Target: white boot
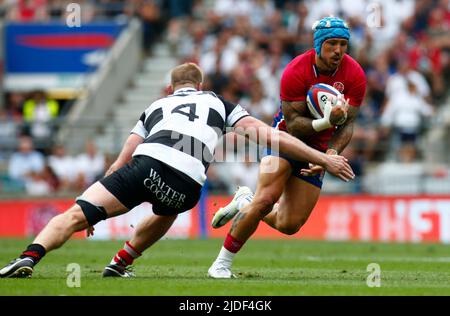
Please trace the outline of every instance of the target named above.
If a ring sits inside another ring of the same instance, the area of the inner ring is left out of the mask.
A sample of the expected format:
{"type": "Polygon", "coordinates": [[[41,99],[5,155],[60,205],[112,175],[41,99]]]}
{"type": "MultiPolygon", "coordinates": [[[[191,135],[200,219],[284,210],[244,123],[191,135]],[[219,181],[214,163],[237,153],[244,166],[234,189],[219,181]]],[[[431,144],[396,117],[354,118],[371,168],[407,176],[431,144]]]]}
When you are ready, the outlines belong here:
{"type": "Polygon", "coordinates": [[[210,225],[214,228],[219,228],[223,226],[229,222],[241,209],[252,202],[253,198],[253,193],[250,188],[243,186],[245,187],[239,187],[230,203],[224,207],[219,209],[215,214],[210,225]]]}
{"type": "Polygon", "coordinates": [[[208,271],[208,276],[215,279],[225,279],[236,278],[236,276],[232,273],[231,268],[233,259],[235,254],[230,252],[225,248],[223,246],[217,258],[211,266],[208,271]]]}

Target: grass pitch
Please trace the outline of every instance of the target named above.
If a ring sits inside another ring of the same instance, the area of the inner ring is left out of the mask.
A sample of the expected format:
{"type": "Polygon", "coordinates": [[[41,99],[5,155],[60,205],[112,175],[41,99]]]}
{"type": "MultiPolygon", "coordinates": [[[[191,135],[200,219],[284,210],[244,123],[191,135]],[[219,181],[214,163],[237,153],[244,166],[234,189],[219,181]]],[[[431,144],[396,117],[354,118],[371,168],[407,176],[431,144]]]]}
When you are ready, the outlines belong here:
{"type": "MultiPolygon", "coordinates": [[[[0,279],[0,295],[5,296],[33,295],[56,296],[60,295],[75,296],[105,295],[120,296],[290,296],[317,295],[450,295],[450,247],[442,245],[415,245],[319,242],[291,240],[275,241],[251,240],[235,260],[233,270],[239,278],[232,280],[213,280],[207,278],[207,269],[215,258],[222,244],[222,240],[163,240],[145,253],[143,257],[136,261],[135,271],[138,277],[134,279],[101,279],[101,273],[116,251],[122,246],[123,242],[70,241],[62,248],[46,256],[36,268],[32,279],[21,280],[11,279],[0,279]],[[69,274],[65,269],[69,263],[78,263],[81,267],[81,288],[69,288],[65,282],[69,274]],[[381,266],[381,288],[368,288],[366,281],[370,273],[366,269],[372,262],[381,266]]],[[[0,266],[6,264],[23,250],[29,242],[24,240],[0,240],[0,266]]]]}

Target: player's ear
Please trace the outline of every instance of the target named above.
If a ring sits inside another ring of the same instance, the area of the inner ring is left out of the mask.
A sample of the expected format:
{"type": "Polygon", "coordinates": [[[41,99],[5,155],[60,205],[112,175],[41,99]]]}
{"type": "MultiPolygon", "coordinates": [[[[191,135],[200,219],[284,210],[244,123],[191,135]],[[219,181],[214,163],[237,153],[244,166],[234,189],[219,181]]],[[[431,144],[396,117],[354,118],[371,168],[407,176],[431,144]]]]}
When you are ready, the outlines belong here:
{"type": "Polygon", "coordinates": [[[199,83],[197,87],[197,89],[198,91],[202,91],[203,89],[203,83],[199,83]]]}
{"type": "Polygon", "coordinates": [[[170,95],[174,93],[174,89],[172,85],[167,85],[165,90],[168,95],[170,95]]]}

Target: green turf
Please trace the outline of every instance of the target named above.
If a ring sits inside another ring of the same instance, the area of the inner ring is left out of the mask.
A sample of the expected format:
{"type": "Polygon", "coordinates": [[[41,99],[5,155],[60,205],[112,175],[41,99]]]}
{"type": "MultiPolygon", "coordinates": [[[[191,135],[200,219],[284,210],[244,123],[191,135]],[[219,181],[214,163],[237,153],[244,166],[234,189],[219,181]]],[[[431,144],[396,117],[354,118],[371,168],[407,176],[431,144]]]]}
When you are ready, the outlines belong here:
{"type": "MultiPolygon", "coordinates": [[[[32,279],[21,280],[9,279],[0,279],[0,295],[90,295],[213,296],[246,295],[255,296],[272,296],[285,295],[290,296],[313,295],[450,295],[450,247],[442,245],[413,245],[317,242],[292,240],[286,241],[274,241],[252,240],[235,259],[234,271],[240,278],[232,280],[213,280],[206,277],[207,269],[216,256],[222,244],[222,240],[163,240],[145,253],[135,264],[136,279],[101,279],[101,271],[122,244],[121,242],[70,241],[62,248],[48,255],[36,268],[32,279]],[[81,288],[68,288],[65,280],[69,274],[66,270],[68,263],[79,263],[82,272],[81,288]],[[369,263],[378,263],[381,267],[381,288],[369,288],[365,282],[369,274],[366,270],[369,263]]],[[[0,265],[5,264],[15,257],[28,243],[23,240],[0,240],[0,265]]]]}

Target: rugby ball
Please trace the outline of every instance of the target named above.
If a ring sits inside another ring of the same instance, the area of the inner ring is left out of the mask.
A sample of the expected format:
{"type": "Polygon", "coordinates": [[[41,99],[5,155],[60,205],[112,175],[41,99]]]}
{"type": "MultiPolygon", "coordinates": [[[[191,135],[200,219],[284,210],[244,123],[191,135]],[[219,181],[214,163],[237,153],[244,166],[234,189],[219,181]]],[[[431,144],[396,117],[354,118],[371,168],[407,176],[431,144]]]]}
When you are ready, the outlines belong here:
{"type": "Polygon", "coordinates": [[[307,94],[307,105],[309,110],[311,114],[314,119],[319,119],[323,118],[324,114],[324,109],[326,101],[331,101],[333,107],[335,106],[338,98],[341,94],[337,89],[331,86],[326,84],[321,83],[315,85],[311,87],[307,94]]]}

